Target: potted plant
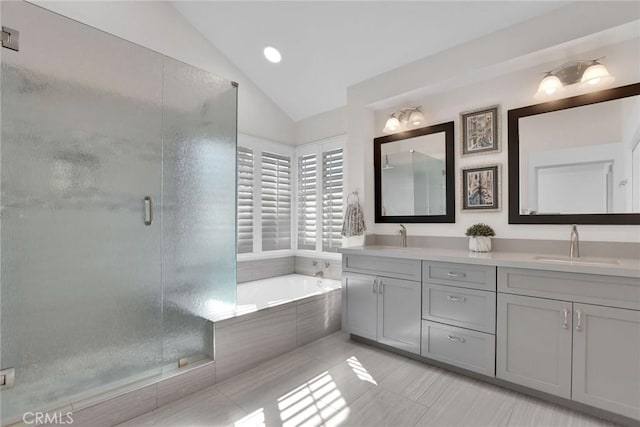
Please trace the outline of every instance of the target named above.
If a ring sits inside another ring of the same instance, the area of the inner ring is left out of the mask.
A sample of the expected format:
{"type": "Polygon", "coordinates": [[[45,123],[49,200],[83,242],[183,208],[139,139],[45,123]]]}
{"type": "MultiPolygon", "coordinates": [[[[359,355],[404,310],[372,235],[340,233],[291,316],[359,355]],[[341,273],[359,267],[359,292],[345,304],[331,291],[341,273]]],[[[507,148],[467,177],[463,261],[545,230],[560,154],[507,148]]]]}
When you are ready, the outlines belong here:
{"type": "Polygon", "coordinates": [[[475,252],[487,252],[491,251],[491,237],[495,236],[495,232],[490,226],[483,223],[479,223],[469,227],[466,231],[466,236],[469,236],[469,250],[475,252]]]}

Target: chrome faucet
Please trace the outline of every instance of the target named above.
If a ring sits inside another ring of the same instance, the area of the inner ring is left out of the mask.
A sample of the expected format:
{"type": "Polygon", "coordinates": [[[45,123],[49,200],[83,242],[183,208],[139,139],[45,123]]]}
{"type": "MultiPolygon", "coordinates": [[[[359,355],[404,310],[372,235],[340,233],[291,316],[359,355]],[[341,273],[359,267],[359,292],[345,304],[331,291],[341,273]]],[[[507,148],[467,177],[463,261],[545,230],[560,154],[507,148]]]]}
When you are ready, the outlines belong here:
{"type": "Polygon", "coordinates": [[[324,271],[320,270],[314,273],[314,277],[318,277],[323,278],[323,272],[324,271]]]}
{"type": "Polygon", "coordinates": [[[573,224],[570,236],[570,247],[569,256],[571,259],[580,257],[579,248],[579,235],[577,229],[577,225],[573,224]]]}
{"type": "Polygon", "coordinates": [[[407,246],[407,231],[404,225],[400,224],[400,229],[398,232],[398,233],[401,237],[401,246],[402,248],[406,248],[407,246]]]}

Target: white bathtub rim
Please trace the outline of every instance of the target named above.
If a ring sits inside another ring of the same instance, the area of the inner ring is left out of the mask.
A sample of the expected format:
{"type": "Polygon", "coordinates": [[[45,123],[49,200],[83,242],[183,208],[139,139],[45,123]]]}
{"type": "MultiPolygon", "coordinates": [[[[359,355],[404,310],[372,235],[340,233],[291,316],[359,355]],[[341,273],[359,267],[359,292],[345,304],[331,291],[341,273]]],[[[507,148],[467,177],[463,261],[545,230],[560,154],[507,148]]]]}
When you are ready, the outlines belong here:
{"type": "MultiPolygon", "coordinates": [[[[316,292],[298,296],[292,297],[288,299],[270,302],[268,305],[258,304],[251,306],[247,304],[242,304],[234,310],[218,314],[209,319],[213,322],[229,321],[233,319],[240,320],[248,320],[247,314],[260,314],[286,308],[287,306],[301,304],[309,302],[325,297],[327,294],[341,290],[342,284],[340,280],[325,278],[319,278],[323,281],[331,285],[329,288],[325,288],[316,292]]],[[[248,285],[259,286],[265,285],[265,282],[281,279],[289,279],[298,277],[302,279],[317,279],[312,276],[297,274],[289,274],[287,275],[279,276],[247,282],[241,283],[237,285],[239,287],[248,285]]]]}

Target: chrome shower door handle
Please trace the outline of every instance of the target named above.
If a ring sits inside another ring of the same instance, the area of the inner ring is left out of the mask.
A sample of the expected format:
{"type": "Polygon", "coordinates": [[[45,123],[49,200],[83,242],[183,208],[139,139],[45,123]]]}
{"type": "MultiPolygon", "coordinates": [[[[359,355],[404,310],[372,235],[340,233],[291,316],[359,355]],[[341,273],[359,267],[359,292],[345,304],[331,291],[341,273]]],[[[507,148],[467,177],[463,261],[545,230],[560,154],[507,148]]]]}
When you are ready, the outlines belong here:
{"type": "Polygon", "coordinates": [[[144,199],[144,222],[145,226],[149,226],[152,224],[153,220],[153,204],[152,200],[150,196],[145,196],[144,199]]]}

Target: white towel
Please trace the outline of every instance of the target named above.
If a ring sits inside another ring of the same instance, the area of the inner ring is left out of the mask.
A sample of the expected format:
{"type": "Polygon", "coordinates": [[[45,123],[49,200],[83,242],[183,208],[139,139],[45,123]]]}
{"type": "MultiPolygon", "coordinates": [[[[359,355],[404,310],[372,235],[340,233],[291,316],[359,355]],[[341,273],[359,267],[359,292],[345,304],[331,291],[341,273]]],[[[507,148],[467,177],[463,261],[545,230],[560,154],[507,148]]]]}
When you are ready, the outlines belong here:
{"type": "Polygon", "coordinates": [[[342,229],[341,236],[349,237],[363,235],[366,228],[363,213],[359,201],[348,203],[348,205],[345,212],[342,229]]]}

